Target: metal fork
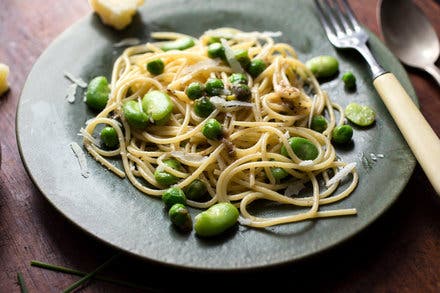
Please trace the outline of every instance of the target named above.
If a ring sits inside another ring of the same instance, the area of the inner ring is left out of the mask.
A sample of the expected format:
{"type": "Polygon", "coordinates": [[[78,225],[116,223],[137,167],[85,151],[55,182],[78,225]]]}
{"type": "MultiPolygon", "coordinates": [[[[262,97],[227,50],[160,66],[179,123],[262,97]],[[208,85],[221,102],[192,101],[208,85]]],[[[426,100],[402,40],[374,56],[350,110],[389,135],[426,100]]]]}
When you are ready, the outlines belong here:
{"type": "Polygon", "coordinates": [[[368,36],[357,20],[352,10],[346,0],[315,0],[319,17],[329,40],[336,48],[349,48],[357,50],[364,58],[367,62],[371,71],[374,85],[381,98],[397,125],[412,151],[437,193],[440,195],[440,140],[430,126],[397,79],[393,74],[385,71],[378,63],[367,46],[368,36]]]}

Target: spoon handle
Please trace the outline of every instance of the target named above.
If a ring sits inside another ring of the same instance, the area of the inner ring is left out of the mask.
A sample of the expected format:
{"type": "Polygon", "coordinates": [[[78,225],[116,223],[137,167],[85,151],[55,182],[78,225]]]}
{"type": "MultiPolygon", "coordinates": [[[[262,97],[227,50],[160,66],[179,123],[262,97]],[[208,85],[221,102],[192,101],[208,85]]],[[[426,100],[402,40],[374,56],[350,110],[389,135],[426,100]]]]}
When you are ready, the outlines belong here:
{"type": "Polygon", "coordinates": [[[374,81],[374,85],[397,125],[412,151],[439,196],[440,194],[440,140],[411,99],[393,73],[387,73],[377,77],[374,81]]]}
{"type": "Polygon", "coordinates": [[[431,74],[433,78],[437,81],[437,82],[440,87],[440,69],[436,66],[433,64],[431,65],[429,65],[424,68],[427,72],[431,74]]]}

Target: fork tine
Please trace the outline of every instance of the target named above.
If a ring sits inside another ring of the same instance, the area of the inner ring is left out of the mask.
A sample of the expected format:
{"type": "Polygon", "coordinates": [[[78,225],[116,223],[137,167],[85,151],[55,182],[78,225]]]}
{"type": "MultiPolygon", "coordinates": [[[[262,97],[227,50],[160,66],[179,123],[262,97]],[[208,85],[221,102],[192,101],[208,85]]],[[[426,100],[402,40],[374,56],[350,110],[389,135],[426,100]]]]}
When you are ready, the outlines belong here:
{"type": "MultiPolygon", "coordinates": [[[[334,14],[334,10],[332,6],[329,2],[328,0],[323,0],[324,5],[326,9],[324,10],[328,11],[327,15],[338,36],[343,34],[343,31],[334,14]]],[[[322,9],[322,5],[321,8],[322,12],[323,10],[322,9]]]]}
{"type": "Polygon", "coordinates": [[[352,25],[355,31],[357,31],[361,30],[361,28],[357,20],[353,11],[350,6],[346,0],[341,0],[347,15],[348,15],[349,20],[351,21],[351,25],[352,25]]]}
{"type": "Polygon", "coordinates": [[[345,30],[345,32],[349,33],[353,31],[350,25],[347,21],[347,18],[343,11],[341,6],[337,0],[334,1],[335,5],[335,10],[340,22],[344,28],[345,30]]]}
{"type": "Polygon", "coordinates": [[[317,9],[321,22],[328,37],[336,37],[330,25],[325,17],[323,9],[319,1],[320,0],[315,0],[315,3],[318,9],[317,9]]]}

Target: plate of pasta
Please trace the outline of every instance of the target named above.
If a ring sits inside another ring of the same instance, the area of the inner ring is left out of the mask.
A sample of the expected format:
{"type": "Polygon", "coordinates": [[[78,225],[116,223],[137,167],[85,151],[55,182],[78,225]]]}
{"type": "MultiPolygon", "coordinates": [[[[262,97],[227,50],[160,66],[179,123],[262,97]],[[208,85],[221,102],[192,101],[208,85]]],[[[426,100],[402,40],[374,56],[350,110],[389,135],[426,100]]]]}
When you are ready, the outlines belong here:
{"type": "MultiPolygon", "coordinates": [[[[131,254],[163,264],[195,269],[222,270],[259,268],[295,261],[330,248],[355,235],[376,219],[394,202],[412,174],[415,160],[374,89],[365,65],[355,54],[338,54],[327,41],[310,0],[280,1],[273,7],[266,1],[192,1],[148,1],[126,30],[116,31],[102,24],[96,15],[87,16],[67,30],[50,45],[33,67],[22,93],[17,113],[17,134],[21,154],[27,170],[38,188],[61,213],[88,233],[109,244],[131,254]],[[376,119],[371,127],[359,127],[346,120],[344,108],[351,103],[370,105],[375,111],[376,119]],[[338,60],[338,71],[330,78],[320,80],[305,62],[317,56],[331,56],[338,60]],[[356,78],[356,90],[347,90],[340,76],[349,70],[356,78]],[[343,138],[337,139],[340,127],[343,138]]],[[[371,48],[387,69],[394,72],[412,97],[416,98],[405,71],[397,60],[375,36],[371,35],[371,48]]]]}

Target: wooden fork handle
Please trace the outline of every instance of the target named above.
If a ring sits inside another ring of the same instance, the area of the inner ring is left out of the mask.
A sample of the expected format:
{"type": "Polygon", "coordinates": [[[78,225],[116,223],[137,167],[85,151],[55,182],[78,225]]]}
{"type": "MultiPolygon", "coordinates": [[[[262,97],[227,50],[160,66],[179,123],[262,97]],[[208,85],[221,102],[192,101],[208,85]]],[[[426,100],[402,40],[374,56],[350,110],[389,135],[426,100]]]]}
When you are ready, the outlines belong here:
{"type": "Polygon", "coordinates": [[[419,163],[436,191],[440,196],[440,140],[399,82],[393,73],[386,73],[374,79],[374,85],[397,125],[419,163]]]}

